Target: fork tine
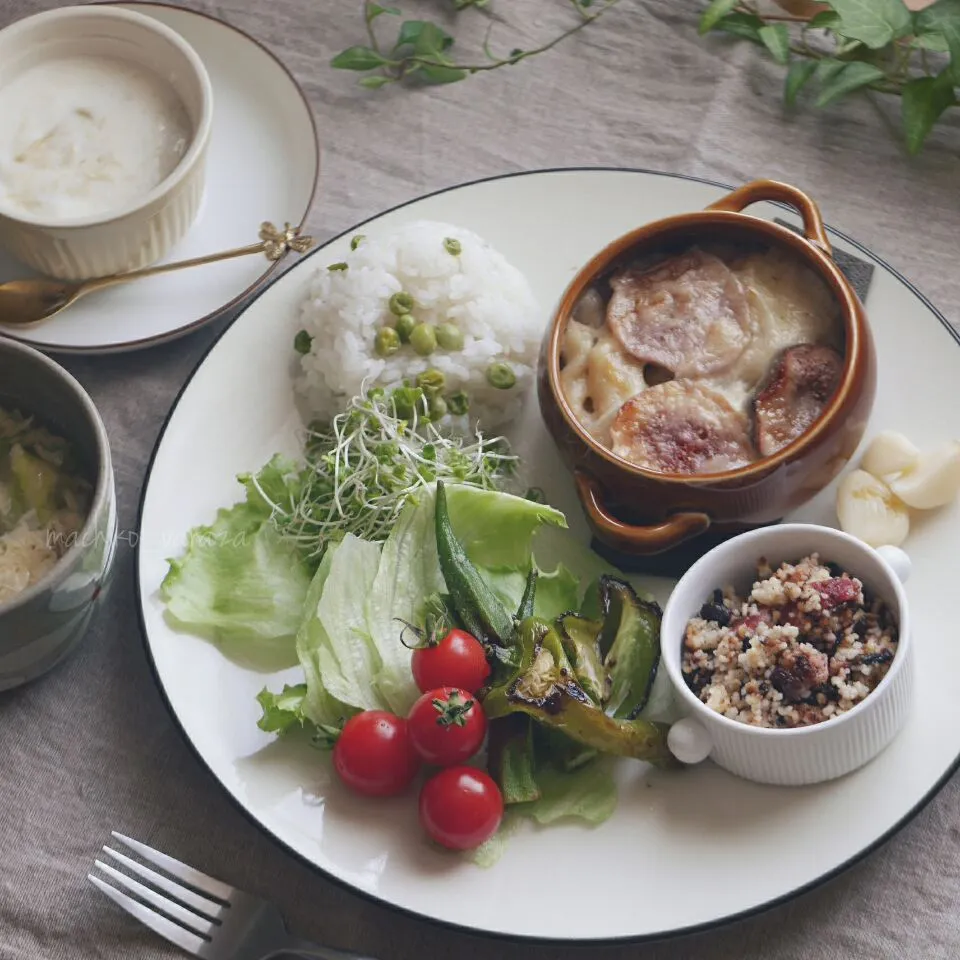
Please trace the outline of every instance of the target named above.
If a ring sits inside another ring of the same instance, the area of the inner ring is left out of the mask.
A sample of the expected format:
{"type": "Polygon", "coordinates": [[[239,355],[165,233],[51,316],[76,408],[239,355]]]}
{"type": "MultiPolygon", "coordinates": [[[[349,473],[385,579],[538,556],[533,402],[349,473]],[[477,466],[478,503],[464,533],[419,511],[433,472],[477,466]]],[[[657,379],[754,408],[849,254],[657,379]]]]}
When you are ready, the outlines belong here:
{"type": "Polygon", "coordinates": [[[201,935],[211,936],[216,925],[205,918],[201,918],[179,904],[162,896],[139,882],[129,877],[102,861],[96,860],[95,865],[116,882],[149,904],[201,935]]]}
{"type": "Polygon", "coordinates": [[[88,874],[88,879],[100,890],[120,907],[155,932],[187,952],[199,957],[208,941],[188,931],[118,890],[92,874],[88,874]]]}
{"type": "Polygon", "coordinates": [[[112,830],[112,836],[154,865],[191,886],[210,896],[228,903],[234,888],[142,843],[112,830]]]}
{"type": "Polygon", "coordinates": [[[215,902],[204,897],[132,859],[104,845],[103,851],[135,873],[145,879],[155,887],[168,893],[194,911],[208,918],[217,919],[224,908],[219,902],[215,902]]]}

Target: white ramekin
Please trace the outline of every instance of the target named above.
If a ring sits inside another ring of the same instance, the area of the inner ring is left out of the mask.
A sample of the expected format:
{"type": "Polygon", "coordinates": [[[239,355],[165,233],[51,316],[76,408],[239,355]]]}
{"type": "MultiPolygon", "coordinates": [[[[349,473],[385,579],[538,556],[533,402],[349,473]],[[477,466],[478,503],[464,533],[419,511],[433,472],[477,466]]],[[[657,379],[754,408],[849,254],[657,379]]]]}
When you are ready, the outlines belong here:
{"type": "Polygon", "coordinates": [[[0,244],[20,261],[50,276],[74,281],[130,271],[156,262],[188,231],[198,212],[204,189],[206,158],[213,113],[213,95],[208,73],[196,52],[179,34],[150,17],[125,10],[96,5],[61,8],[25,18],[0,31],[0,87],[30,67],[47,60],[77,55],[108,56],[136,62],[149,68],[171,84],[183,102],[193,128],[193,138],[183,158],[169,176],[141,199],[120,209],[92,217],[59,220],[32,218],[0,206],[0,244]]]}
{"type": "Polygon", "coordinates": [[[887,746],[903,725],[913,700],[913,651],[908,607],[903,585],[910,566],[905,554],[893,547],[875,550],[853,537],[832,528],[802,524],[786,524],[754,530],[725,542],[708,552],[685,573],[668,600],[662,620],[662,660],[685,716],[671,731],[672,749],[686,762],[708,757],[730,772],[753,781],[781,785],[811,784],[840,777],[866,764],[887,746]],[[881,683],[857,706],[836,718],[803,728],[775,729],[754,727],[725,717],[703,704],[685,683],[681,670],[682,642],[687,622],[717,589],[731,584],[743,592],[756,580],[756,562],[763,556],[775,570],[781,562],[795,562],[816,551],[822,562],[835,562],[888,604],[900,628],[897,654],[881,683]]]}

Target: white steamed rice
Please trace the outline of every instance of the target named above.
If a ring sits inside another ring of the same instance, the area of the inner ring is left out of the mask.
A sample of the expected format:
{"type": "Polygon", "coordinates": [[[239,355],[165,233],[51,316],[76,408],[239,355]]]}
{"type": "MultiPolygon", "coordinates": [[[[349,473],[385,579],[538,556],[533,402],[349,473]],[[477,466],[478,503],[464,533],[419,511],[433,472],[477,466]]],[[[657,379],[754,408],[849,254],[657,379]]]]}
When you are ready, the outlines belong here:
{"type": "Polygon", "coordinates": [[[485,241],[467,229],[437,222],[419,221],[365,237],[344,259],[348,269],[330,270],[325,262],[315,273],[301,311],[301,327],[313,338],[309,353],[302,357],[298,386],[313,417],[326,420],[342,411],[347,401],[375,384],[390,390],[430,368],[441,370],[446,379],[445,394],[463,390],[470,398],[469,420],[489,430],[510,420],[527,393],[533,376],[544,319],[526,278],[485,241]],[[373,345],[377,330],[396,321],[388,306],[390,296],[401,291],[411,294],[417,303],[412,313],[419,322],[455,324],[464,335],[464,348],[454,351],[438,349],[428,357],[419,357],[408,344],[386,359],[377,356],[373,345]],[[491,362],[508,362],[517,376],[516,385],[506,391],[488,384],[485,374],[491,362]],[[459,240],[462,250],[456,257],[444,248],[445,237],[459,240]]]}

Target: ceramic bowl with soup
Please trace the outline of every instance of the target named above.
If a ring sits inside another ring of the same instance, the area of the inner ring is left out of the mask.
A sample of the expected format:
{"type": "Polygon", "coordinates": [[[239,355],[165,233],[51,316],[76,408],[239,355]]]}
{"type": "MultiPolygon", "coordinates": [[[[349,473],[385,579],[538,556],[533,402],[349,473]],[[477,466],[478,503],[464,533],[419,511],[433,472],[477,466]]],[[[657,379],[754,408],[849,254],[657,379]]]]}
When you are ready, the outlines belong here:
{"type": "Polygon", "coordinates": [[[863,307],[830,256],[830,244],[816,204],[798,189],[771,181],[754,181],[701,212],[677,216],[642,227],[613,242],[580,271],[563,296],[543,342],[539,373],[539,398],[546,423],[573,473],[588,521],[599,540],[624,554],[655,555],[697,538],[719,538],[776,521],[815,495],[838,474],[862,438],[875,394],[875,354],[863,307]],[[801,211],[803,235],[741,211],[760,199],[785,201],[801,211]]]}
{"type": "Polygon", "coordinates": [[[207,71],[193,48],[172,29],[141,13],[96,4],[48,11],[24,19],[0,31],[0,241],[20,261],[53,277],[75,280],[130,271],[158,260],[187,232],[198,211],[204,188],[206,155],[212,120],[213,94],[207,71]]]}
{"type": "Polygon", "coordinates": [[[10,689],[41,676],[74,649],[85,633],[108,580],[115,551],[117,517],[111,454],[105,429],[93,402],[76,380],[60,366],[32,348],[0,338],[0,690],[10,689]]]}

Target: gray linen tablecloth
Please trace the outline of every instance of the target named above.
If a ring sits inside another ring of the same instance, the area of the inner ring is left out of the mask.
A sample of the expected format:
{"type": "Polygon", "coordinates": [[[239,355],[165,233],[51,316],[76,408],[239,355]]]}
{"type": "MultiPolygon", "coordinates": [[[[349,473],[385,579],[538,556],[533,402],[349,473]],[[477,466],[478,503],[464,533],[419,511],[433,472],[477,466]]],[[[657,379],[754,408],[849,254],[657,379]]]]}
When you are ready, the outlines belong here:
{"type": "MultiPolygon", "coordinates": [[[[960,232],[960,112],[934,136],[921,159],[909,159],[887,131],[897,106],[859,100],[826,111],[785,114],[780,101],[781,72],[748,47],[696,37],[696,0],[626,0],[608,18],[541,59],[442,88],[365,94],[352,76],[327,67],[332,54],[361,39],[360,3],[325,0],[194,0],[191,6],[243,28],[281,56],[304,86],[321,123],[324,155],[321,190],[310,227],[322,239],[398,202],[458,182],[504,172],[562,165],[627,165],[741,182],[759,175],[785,179],[815,193],[831,223],[864,242],[915,282],[955,322],[960,318],[957,243],[960,232]]],[[[954,779],[910,825],[872,857],[824,887],[759,917],[722,930],[660,944],[581,950],[510,944],[454,934],[368,903],[293,862],[241,816],[194,758],[166,713],[144,657],[135,610],[132,550],[122,541],[113,591],[80,652],[44,681],[0,699],[0,960],[173,957],[177,952],[108,904],[83,878],[111,828],[121,828],[238,885],[276,900],[301,934],[385,960],[572,957],[809,960],[843,957],[934,959],[960,954],[960,781],[954,779]]],[[[68,360],[66,364],[88,388],[106,420],[115,458],[122,528],[133,530],[146,464],[162,422],[182,382],[220,329],[219,325],[171,345],[128,356],[68,360]]],[[[516,44],[501,27],[504,45],[529,46],[569,22],[570,9],[558,0],[492,0],[515,30],[516,44]]],[[[0,26],[57,2],[0,0],[0,26]]],[[[714,864],[718,883],[736,882],[736,869],[714,864]]],[[[397,0],[409,15],[419,0],[397,0]]],[[[437,0],[419,9],[449,9],[437,0]]]]}

